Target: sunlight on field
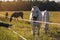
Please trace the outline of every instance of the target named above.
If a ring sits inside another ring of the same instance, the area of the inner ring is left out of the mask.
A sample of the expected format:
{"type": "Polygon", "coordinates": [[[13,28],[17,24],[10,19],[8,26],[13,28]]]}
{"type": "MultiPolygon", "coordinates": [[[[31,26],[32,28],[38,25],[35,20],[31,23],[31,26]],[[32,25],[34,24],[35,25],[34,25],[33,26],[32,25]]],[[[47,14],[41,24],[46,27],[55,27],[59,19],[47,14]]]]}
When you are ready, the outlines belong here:
{"type": "MultiPolygon", "coordinates": [[[[0,14],[1,14],[0,19],[2,21],[6,23],[10,23],[14,25],[10,27],[10,28],[14,30],[18,33],[24,37],[28,40],[31,40],[32,39],[31,26],[30,22],[19,20],[18,21],[14,19],[13,20],[12,22],[9,22],[10,19],[9,18],[5,19],[5,15],[6,12],[5,11],[1,11],[0,14]],[[4,16],[4,17],[2,16],[3,14],[4,16]]],[[[41,31],[40,34],[41,32],[40,39],[41,40],[60,40],[60,26],[59,25],[55,25],[49,24],[49,28],[47,36],[45,33],[44,35],[44,31],[42,25],[40,30],[41,31]]],[[[23,40],[23,39],[19,37],[19,36],[15,34],[11,31],[4,27],[0,27],[0,40],[23,40]]],[[[53,22],[60,23],[60,12],[49,12],[50,14],[50,22],[53,22]]],[[[22,11],[24,14],[24,19],[29,19],[30,11],[22,11]]],[[[10,17],[14,11],[8,11],[8,15],[9,13],[8,17],[10,17]]],[[[37,40],[37,34],[36,36],[36,40],[37,40]]]]}

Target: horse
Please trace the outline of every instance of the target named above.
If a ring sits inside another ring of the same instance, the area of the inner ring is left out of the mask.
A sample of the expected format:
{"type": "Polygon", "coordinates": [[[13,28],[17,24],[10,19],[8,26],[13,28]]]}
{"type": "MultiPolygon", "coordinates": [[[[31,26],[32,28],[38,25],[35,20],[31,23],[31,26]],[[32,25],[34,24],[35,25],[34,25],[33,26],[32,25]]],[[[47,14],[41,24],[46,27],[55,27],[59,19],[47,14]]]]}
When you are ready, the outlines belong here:
{"type": "Polygon", "coordinates": [[[41,23],[35,22],[33,21],[42,21],[42,16],[41,12],[37,6],[33,6],[31,10],[30,16],[30,20],[34,20],[32,21],[31,22],[32,28],[33,38],[35,35],[35,30],[36,26],[38,30],[38,37],[40,33],[40,29],[41,23]]]}
{"type": "Polygon", "coordinates": [[[12,24],[8,24],[3,22],[0,22],[0,26],[2,26],[8,28],[11,26],[12,26],[12,24]]]}
{"type": "MultiPolygon", "coordinates": [[[[31,22],[32,28],[33,36],[35,36],[35,29],[37,26],[38,30],[38,37],[40,33],[39,34],[40,30],[39,32],[40,28],[40,27],[42,23],[35,22],[35,21],[48,22],[49,22],[49,12],[46,10],[42,11],[41,12],[37,6],[33,6],[31,10],[30,16],[30,20],[33,20],[31,22]]],[[[47,35],[48,29],[48,24],[47,23],[43,23],[44,28],[45,26],[44,30],[47,35]]]]}
{"type": "Polygon", "coordinates": [[[6,12],[5,17],[7,20],[8,16],[8,12],[6,12]]]}
{"type": "Polygon", "coordinates": [[[21,17],[23,20],[23,12],[15,12],[11,15],[10,20],[11,23],[13,17],[16,18],[21,17]]]}
{"type": "MultiPolygon", "coordinates": [[[[42,21],[45,22],[49,22],[49,12],[47,10],[43,10],[45,11],[42,11],[42,21]]],[[[46,34],[48,31],[48,26],[50,26],[46,23],[43,24],[43,26],[46,34]]]]}

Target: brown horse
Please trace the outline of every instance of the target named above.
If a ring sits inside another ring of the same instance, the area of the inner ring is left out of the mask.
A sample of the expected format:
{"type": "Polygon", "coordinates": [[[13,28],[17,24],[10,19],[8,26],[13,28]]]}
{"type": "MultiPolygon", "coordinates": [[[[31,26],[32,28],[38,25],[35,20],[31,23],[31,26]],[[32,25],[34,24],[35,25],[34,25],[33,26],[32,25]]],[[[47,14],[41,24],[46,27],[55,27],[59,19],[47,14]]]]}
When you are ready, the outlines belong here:
{"type": "Polygon", "coordinates": [[[23,20],[23,12],[15,12],[11,15],[10,19],[10,23],[12,21],[12,17],[16,18],[21,17],[23,20]]]}

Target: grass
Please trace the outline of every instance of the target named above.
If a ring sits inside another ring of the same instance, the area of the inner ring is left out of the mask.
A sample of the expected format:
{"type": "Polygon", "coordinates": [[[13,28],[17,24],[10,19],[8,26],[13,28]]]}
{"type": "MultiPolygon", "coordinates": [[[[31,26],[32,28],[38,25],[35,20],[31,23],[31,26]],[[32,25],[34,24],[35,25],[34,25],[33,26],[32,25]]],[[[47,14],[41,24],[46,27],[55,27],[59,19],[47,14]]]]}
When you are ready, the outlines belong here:
{"type": "MultiPolygon", "coordinates": [[[[14,19],[13,20],[12,22],[9,22],[9,18],[7,19],[6,19],[2,16],[0,16],[0,20],[6,23],[10,23],[14,25],[10,27],[10,28],[14,30],[18,33],[24,37],[28,40],[31,40],[32,38],[31,28],[31,24],[30,23],[25,21],[19,20],[18,21],[14,19]]],[[[44,31],[42,26],[40,30],[41,35],[40,36],[40,40],[60,40],[60,26],[59,25],[55,25],[49,24],[49,28],[47,36],[45,33],[44,35],[44,31]]],[[[17,35],[12,32],[13,31],[8,30],[8,28],[2,27],[0,25],[0,40],[24,40],[17,35]]],[[[49,12],[50,14],[50,22],[53,22],[60,23],[60,18],[59,20],[60,16],[60,12],[49,12]]],[[[30,11],[23,11],[24,15],[24,19],[29,19],[29,17],[30,11]]],[[[9,15],[10,18],[11,14],[15,11],[8,11],[9,15]]],[[[0,14],[5,15],[6,12],[5,11],[1,11],[0,14]]],[[[37,39],[38,38],[36,34],[36,39],[35,40],[37,40],[37,39]]]]}

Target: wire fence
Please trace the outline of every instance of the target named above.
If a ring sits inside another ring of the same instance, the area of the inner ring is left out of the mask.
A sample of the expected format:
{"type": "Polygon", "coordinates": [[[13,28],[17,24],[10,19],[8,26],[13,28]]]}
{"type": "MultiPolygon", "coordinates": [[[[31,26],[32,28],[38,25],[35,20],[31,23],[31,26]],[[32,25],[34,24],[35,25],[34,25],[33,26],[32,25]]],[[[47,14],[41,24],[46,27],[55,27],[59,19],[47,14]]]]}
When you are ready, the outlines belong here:
{"type": "MultiPolygon", "coordinates": [[[[35,22],[39,23],[50,24],[56,25],[60,25],[60,23],[50,22],[48,22],[36,21],[25,19],[17,19],[20,20],[30,22],[35,22]]],[[[18,35],[18,36],[24,40],[28,40],[26,38],[19,34],[17,32],[10,28],[7,28],[10,30],[14,33],[18,35]]],[[[0,14],[0,16],[5,17],[5,15],[0,14]]],[[[8,18],[10,18],[9,16],[8,18]]],[[[2,21],[1,20],[1,22],[2,22],[2,21]]]]}

